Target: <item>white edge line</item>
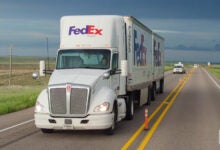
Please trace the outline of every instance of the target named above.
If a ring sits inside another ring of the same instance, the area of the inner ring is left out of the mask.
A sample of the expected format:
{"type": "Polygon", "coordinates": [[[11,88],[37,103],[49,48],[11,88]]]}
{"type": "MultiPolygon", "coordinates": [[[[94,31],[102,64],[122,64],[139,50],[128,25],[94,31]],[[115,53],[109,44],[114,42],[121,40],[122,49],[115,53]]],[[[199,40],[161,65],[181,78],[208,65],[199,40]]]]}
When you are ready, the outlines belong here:
{"type": "Polygon", "coordinates": [[[219,145],[220,143],[220,128],[219,130],[219,145]]]}
{"type": "Polygon", "coordinates": [[[5,131],[9,130],[22,125],[30,123],[30,122],[34,121],[34,119],[30,119],[30,120],[25,121],[21,123],[17,124],[7,128],[1,129],[0,132],[1,133],[5,131]]]}
{"type": "Polygon", "coordinates": [[[220,89],[220,86],[213,78],[207,71],[208,70],[204,69],[208,76],[219,89],[220,89]]]}

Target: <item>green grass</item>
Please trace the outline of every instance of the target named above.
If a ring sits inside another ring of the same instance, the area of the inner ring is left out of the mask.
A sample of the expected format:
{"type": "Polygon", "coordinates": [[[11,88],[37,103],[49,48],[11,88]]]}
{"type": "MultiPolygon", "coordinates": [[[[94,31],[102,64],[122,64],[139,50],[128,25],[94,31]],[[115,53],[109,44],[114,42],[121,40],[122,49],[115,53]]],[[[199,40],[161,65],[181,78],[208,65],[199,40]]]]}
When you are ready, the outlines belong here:
{"type": "Polygon", "coordinates": [[[210,67],[206,67],[206,69],[219,79],[220,79],[220,65],[213,65],[210,67]]]}
{"type": "Polygon", "coordinates": [[[0,115],[8,113],[17,111],[26,108],[34,106],[35,103],[38,95],[43,88],[42,86],[28,87],[30,86],[14,86],[8,87],[2,86],[0,89],[1,93],[0,94],[0,115]]]}
{"type": "MultiPolygon", "coordinates": [[[[30,107],[34,106],[38,95],[47,85],[50,76],[46,74],[46,77],[40,77],[40,78],[36,80],[32,78],[32,73],[35,72],[39,72],[39,61],[41,60],[45,60],[45,58],[37,57],[29,57],[13,56],[12,67],[12,75],[9,79],[9,57],[7,56],[1,56],[0,59],[0,115],[4,114],[21,110],[30,107]],[[9,80],[10,82],[10,87],[9,84],[9,80]]],[[[50,64],[50,69],[54,68],[55,60],[56,59],[51,59],[50,64]]]]}
{"type": "Polygon", "coordinates": [[[173,66],[167,65],[165,67],[165,71],[168,71],[173,69],[173,66]]]}
{"type": "Polygon", "coordinates": [[[31,74],[32,73],[16,73],[18,74],[12,76],[11,81],[11,86],[8,86],[8,75],[6,75],[0,76],[2,79],[0,83],[0,115],[4,114],[21,110],[30,107],[34,106],[34,105],[39,94],[44,88],[46,88],[49,78],[49,76],[38,78],[40,79],[32,79],[31,74]]]}

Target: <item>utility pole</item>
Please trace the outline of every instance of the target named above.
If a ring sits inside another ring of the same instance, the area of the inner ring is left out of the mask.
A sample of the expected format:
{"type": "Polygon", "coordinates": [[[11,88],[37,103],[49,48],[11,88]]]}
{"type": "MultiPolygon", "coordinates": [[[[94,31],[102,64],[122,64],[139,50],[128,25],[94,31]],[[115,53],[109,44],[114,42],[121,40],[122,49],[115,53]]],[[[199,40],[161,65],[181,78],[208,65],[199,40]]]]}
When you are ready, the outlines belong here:
{"type": "Polygon", "coordinates": [[[9,71],[9,86],[11,86],[11,82],[12,72],[12,52],[13,46],[12,45],[9,47],[10,51],[10,58],[9,71]]]}
{"type": "Polygon", "coordinates": [[[47,58],[48,66],[46,70],[49,70],[49,54],[48,41],[48,37],[46,37],[46,42],[47,54],[47,58]]]}

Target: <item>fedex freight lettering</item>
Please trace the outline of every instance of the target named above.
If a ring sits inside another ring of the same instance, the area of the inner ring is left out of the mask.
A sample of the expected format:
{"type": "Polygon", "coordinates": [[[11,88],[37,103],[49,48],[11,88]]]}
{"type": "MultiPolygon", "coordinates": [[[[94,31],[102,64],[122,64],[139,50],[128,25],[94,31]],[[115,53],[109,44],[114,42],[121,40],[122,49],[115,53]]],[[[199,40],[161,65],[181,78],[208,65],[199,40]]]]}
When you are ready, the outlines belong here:
{"type": "Polygon", "coordinates": [[[95,28],[95,26],[93,25],[86,25],[86,27],[81,29],[79,28],[74,27],[76,26],[70,26],[69,29],[69,35],[73,34],[77,35],[82,34],[89,34],[102,35],[102,29],[95,28]]]}

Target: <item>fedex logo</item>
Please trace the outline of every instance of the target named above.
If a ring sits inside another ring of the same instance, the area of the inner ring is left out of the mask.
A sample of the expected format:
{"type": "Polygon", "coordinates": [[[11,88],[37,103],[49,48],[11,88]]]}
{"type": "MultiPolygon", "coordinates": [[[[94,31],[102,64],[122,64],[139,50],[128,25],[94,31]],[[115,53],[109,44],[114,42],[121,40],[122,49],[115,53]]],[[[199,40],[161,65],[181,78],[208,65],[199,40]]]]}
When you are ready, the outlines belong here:
{"type": "Polygon", "coordinates": [[[82,34],[97,35],[102,35],[102,29],[99,29],[97,28],[93,25],[86,25],[86,27],[79,29],[81,28],[77,28],[74,26],[70,26],[69,29],[69,35],[73,35],[71,34],[77,35],[82,34]]]}

